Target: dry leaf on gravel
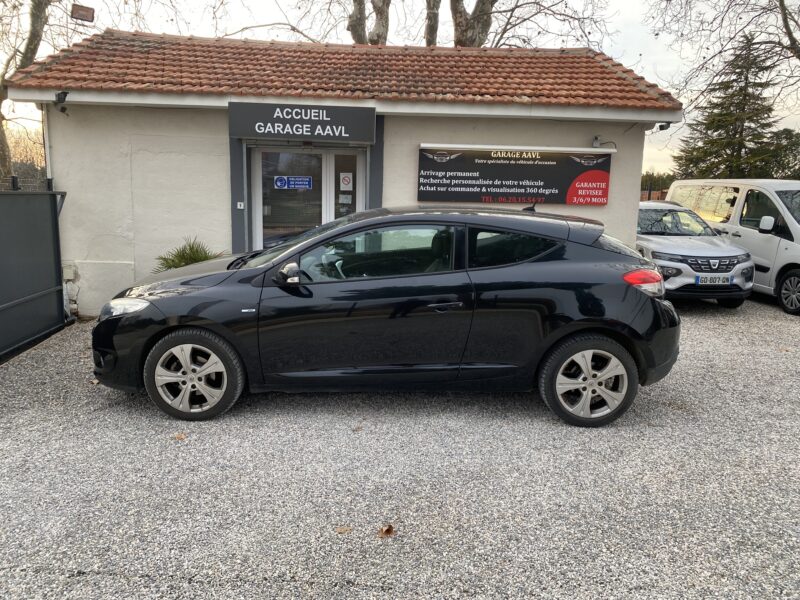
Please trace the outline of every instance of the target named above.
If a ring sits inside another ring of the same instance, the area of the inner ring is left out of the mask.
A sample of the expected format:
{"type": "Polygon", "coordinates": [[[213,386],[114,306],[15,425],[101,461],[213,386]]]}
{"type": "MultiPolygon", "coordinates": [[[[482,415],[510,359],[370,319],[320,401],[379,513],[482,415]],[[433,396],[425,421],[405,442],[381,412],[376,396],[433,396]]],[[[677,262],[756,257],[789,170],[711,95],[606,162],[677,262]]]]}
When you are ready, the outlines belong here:
{"type": "Polygon", "coordinates": [[[378,538],[385,538],[393,536],[396,532],[392,524],[388,524],[381,527],[378,533],[378,538]]]}
{"type": "Polygon", "coordinates": [[[349,526],[337,526],[334,531],[338,534],[344,534],[349,533],[351,532],[353,528],[349,526]]]}
{"type": "Polygon", "coordinates": [[[363,430],[363,425],[359,424],[352,428],[353,433],[354,432],[359,432],[363,430]]]}
{"type": "Polygon", "coordinates": [[[99,380],[95,378],[96,379],[92,379],[91,382],[92,385],[97,385],[99,384],[99,380]]]}
{"type": "Polygon", "coordinates": [[[175,440],[179,441],[183,441],[187,439],[187,437],[185,433],[177,433],[173,436],[175,440]]]}

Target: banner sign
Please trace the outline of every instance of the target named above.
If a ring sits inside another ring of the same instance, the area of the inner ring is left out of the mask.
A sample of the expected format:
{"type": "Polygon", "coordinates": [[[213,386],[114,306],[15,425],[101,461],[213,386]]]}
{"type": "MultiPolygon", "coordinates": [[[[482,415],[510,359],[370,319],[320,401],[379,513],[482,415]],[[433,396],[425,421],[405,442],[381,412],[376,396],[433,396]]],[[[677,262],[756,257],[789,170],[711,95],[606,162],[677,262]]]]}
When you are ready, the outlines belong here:
{"type": "Polygon", "coordinates": [[[354,107],[319,105],[307,105],[231,102],[228,107],[229,117],[229,137],[282,140],[321,141],[336,141],[366,143],[374,144],[375,134],[375,109],[367,107],[354,107]]]}
{"type": "Polygon", "coordinates": [[[312,189],[312,176],[274,176],[273,179],[274,189],[312,189]]]}
{"type": "Polygon", "coordinates": [[[608,204],[608,198],[611,154],[607,153],[594,153],[584,150],[580,151],[497,150],[456,150],[424,147],[419,150],[418,189],[417,199],[421,202],[461,202],[529,204],[548,203],[597,206],[608,204]]]}

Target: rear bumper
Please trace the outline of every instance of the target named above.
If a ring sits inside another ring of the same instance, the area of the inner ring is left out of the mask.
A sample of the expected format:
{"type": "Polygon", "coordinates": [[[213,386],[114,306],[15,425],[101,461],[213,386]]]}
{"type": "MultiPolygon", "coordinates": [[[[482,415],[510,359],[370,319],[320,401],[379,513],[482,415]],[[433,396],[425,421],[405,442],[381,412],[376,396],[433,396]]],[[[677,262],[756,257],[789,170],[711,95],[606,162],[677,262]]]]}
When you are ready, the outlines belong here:
{"type": "Polygon", "coordinates": [[[670,301],[653,299],[653,308],[652,337],[645,343],[640,343],[640,354],[643,359],[640,363],[640,385],[650,385],[664,378],[671,370],[678,358],[680,347],[680,317],[670,301]]]}

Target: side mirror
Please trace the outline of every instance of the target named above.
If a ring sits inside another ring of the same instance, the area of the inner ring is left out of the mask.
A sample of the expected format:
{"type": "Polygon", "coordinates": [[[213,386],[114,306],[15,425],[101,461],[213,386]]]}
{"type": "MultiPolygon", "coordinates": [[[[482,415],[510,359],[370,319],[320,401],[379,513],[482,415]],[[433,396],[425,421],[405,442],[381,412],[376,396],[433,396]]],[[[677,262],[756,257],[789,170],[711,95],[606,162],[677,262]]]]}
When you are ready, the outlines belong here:
{"type": "Polygon", "coordinates": [[[727,232],[719,228],[712,228],[713,231],[718,235],[722,235],[727,232]]]}
{"type": "Polygon", "coordinates": [[[275,279],[279,286],[300,286],[300,269],[297,263],[293,262],[290,262],[283,265],[277,273],[275,279]]]}
{"type": "Polygon", "coordinates": [[[758,229],[759,233],[766,234],[772,232],[775,226],[775,218],[772,216],[763,216],[759,223],[758,229]]]}

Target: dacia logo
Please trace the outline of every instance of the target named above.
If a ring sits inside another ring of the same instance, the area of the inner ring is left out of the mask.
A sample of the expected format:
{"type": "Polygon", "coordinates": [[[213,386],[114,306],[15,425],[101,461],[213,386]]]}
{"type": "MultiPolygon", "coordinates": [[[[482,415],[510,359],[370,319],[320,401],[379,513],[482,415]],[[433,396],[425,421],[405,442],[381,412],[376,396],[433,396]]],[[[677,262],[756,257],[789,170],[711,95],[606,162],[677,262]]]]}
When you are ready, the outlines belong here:
{"type": "Polygon", "coordinates": [[[710,264],[712,268],[713,269],[717,269],[719,266],[720,261],[718,260],[710,260],[710,264]]]}

